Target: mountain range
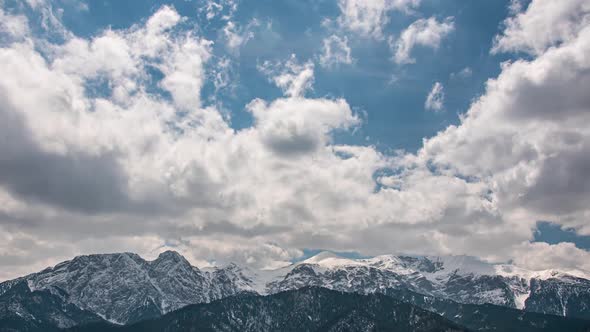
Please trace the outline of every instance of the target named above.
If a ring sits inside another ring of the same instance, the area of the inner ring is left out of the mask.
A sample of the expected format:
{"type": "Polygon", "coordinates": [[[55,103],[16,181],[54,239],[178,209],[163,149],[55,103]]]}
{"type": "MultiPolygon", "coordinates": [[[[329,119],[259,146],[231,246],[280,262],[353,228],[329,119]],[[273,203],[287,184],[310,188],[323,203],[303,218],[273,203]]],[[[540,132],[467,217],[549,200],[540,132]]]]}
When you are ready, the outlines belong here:
{"type": "Polygon", "coordinates": [[[166,315],[159,319],[143,321],[129,326],[119,327],[102,323],[71,329],[72,332],[102,332],[117,331],[121,332],[178,331],[248,331],[257,332],[284,331],[363,331],[368,330],[379,331],[436,332],[463,332],[468,330],[440,316],[409,304],[384,295],[367,296],[353,293],[344,293],[321,288],[305,288],[298,290],[282,292],[268,296],[257,296],[245,295],[227,298],[207,304],[192,305],[166,315]]]}
{"type": "MultiPolygon", "coordinates": [[[[191,265],[182,255],[168,250],[152,261],[148,261],[135,254],[123,253],[79,256],[36,273],[0,283],[0,327],[13,326],[14,330],[31,331],[40,327],[69,328],[95,323],[103,323],[132,326],[147,320],[161,320],[192,308],[196,310],[216,310],[232,303],[232,308],[239,311],[244,304],[259,314],[281,294],[297,294],[301,291],[309,296],[320,289],[333,290],[330,301],[347,301],[346,296],[359,296],[377,306],[391,307],[389,300],[401,301],[415,309],[436,313],[437,317],[474,330],[483,330],[513,321],[512,325],[522,324],[520,331],[532,328],[551,330],[551,324],[575,324],[583,332],[590,317],[590,282],[587,272],[578,270],[564,271],[555,270],[531,271],[507,264],[489,264],[468,256],[433,257],[429,256],[386,255],[363,259],[349,259],[330,252],[323,252],[305,260],[275,270],[256,270],[234,264],[213,268],[200,269],[191,265]],[[238,306],[234,301],[247,301],[238,306]]],[[[342,318],[354,312],[355,321],[367,321],[368,326],[380,326],[373,316],[366,316],[353,307],[342,306],[342,318]]],[[[310,325],[311,328],[333,329],[332,325],[310,325]]],[[[382,324],[395,324],[395,319],[382,324]]]]}

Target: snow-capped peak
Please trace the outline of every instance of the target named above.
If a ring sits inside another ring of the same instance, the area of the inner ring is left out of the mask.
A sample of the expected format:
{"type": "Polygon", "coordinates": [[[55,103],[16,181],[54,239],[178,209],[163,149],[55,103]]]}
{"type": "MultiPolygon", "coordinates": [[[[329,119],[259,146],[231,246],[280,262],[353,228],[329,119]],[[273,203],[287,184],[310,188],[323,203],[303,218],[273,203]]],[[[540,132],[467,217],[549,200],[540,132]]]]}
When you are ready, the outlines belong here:
{"type": "Polygon", "coordinates": [[[451,256],[429,257],[430,260],[439,264],[441,268],[438,273],[452,273],[476,275],[495,275],[495,270],[494,265],[480,260],[476,257],[461,255],[457,256],[451,256]]]}
{"type": "Polygon", "coordinates": [[[333,252],[329,251],[323,251],[299,263],[300,264],[308,264],[317,265],[321,267],[328,268],[332,268],[344,266],[353,266],[366,265],[365,263],[359,260],[356,260],[343,257],[333,252]]]}
{"type": "Polygon", "coordinates": [[[590,272],[577,269],[559,270],[551,269],[534,271],[507,264],[499,264],[494,266],[495,270],[495,274],[507,277],[517,276],[526,279],[537,279],[541,280],[554,279],[567,279],[572,277],[586,279],[590,279],[590,272]]]}
{"type": "Polygon", "coordinates": [[[467,256],[424,256],[402,255],[382,255],[369,258],[358,259],[343,257],[331,251],[323,251],[297,264],[311,264],[326,268],[334,268],[350,266],[363,266],[376,268],[404,274],[418,272],[425,274],[450,274],[452,273],[470,275],[495,275],[496,269],[494,265],[481,261],[475,257],[467,256]]]}

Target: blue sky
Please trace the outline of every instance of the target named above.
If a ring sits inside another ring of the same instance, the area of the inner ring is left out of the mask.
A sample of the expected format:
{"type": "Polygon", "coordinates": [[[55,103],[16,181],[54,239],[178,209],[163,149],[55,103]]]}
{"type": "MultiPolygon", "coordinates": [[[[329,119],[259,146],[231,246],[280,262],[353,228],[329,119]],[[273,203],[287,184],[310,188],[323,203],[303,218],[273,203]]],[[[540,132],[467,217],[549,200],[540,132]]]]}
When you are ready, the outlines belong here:
{"type": "Polygon", "coordinates": [[[537,242],[544,242],[552,244],[556,244],[564,242],[568,242],[575,243],[577,247],[587,250],[590,250],[590,236],[578,235],[574,229],[563,229],[558,225],[548,222],[539,222],[535,234],[534,240],[537,242]]]}
{"type": "Polygon", "coordinates": [[[588,205],[590,198],[590,104],[585,86],[590,83],[589,34],[585,19],[590,9],[583,0],[500,0],[496,1],[440,0],[260,0],[94,1],[54,0],[4,0],[0,4],[0,129],[5,134],[0,142],[0,232],[0,264],[11,266],[11,274],[0,274],[0,279],[83,253],[132,250],[150,258],[165,249],[177,249],[197,265],[235,261],[258,267],[279,266],[326,248],[353,257],[398,252],[411,254],[472,255],[488,261],[511,261],[528,269],[590,269],[588,205]]]}

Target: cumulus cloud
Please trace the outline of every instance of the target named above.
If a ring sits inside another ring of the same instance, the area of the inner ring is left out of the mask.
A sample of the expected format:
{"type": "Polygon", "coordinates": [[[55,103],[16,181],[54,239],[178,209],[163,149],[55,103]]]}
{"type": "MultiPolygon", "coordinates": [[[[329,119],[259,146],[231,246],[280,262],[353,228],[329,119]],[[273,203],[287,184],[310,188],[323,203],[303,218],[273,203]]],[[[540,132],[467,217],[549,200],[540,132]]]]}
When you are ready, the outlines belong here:
{"type": "MultiPolygon", "coordinates": [[[[297,248],[331,248],[335,250],[356,250],[368,254],[403,252],[427,254],[470,254],[494,261],[510,260],[529,268],[587,266],[587,253],[569,244],[530,244],[536,220],[550,220],[590,235],[588,173],[590,137],[590,101],[584,88],[590,84],[590,29],[586,27],[563,38],[561,42],[529,58],[504,63],[498,77],[489,80],[482,95],[476,99],[458,123],[429,138],[416,153],[384,154],[372,146],[334,144],[333,133],[354,129],[361,121],[344,98],[305,96],[314,83],[314,65],[292,57],[283,62],[265,62],[258,67],[285,95],[274,100],[254,99],[245,108],[253,117],[253,125],[236,131],[218,109],[200,98],[209,63],[216,60],[210,42],[196,33],[182,30],[183,17],[172,7],[163,6],[143,23],[124,29],[107,29],[89,38],[70,36],[63,42],[53,43],[40,37],[30,37],[27,29],[3,30],[0,52],[0,253],[1,278],[9,278],[41,268],[76,254],[113,251],[135,251],[149,258],[165,248],[176,248],[196,264],[222,264],[232,260],[257,267],[279,266],[302,254],[297,248]],[[105,82],[104,92],[91,90],[95,81],[105,82]],[[51,50],[45,54],[39,53],[39,43],[51,50]]],[[[434,38],[413,36],[412,46],[434,38]]],[[[27,25],[18,13],[2,14],[27,25]]],[[[518,28],[529,32],[528,24],[518,28]]]]}
{"type": "MultiPolygon", "coordinates": [[[[587,183],[588,171],[587,149],[590,138],[588,130],[590,117],[590,101],[580,84],[587,85],[590,63],[585,55],[589,52],[590,29],[586,27],[565,40],[558,46],[549,48],[531,60],[519,60],[503,65],[501,74],[497,78],[489,80],[484,95],[474,102],[458,126],[451,126],[437,135],[424,141],[424,146],[416,156],[405,155],[406,160],[412,168],[423,165],[436,169],[432,176],[439,174],[457,176],[482,185],[489,191],[481,197],[489,200],[501,221],[507,225],[531,225],[536,220],[552,220],[568,227],[576,228],[580,234],[588,234],[587,218],[590,214],[587,206],[583,203],[590,199],[587,183]]],[[[583,255],[581,251],[576,251],[575,260],[582,265],[583,255]]],[[[566,252],[557,247],[546,245],[555,254],[566,252]]],[[[535,250],[533,245],[518,249],[515,245],[513,251],[535,250]]],[[[523,25],[520,32],[532,31],[530,26],[523,25]]],[[[546,17],[544,24],[551,25],[553,17],[546,17]]],[[[577,7],[571,7],[574,12],[564,16],[568,18],[576,14],[577,7]]],[[[530,6],[540,5],[533,2],[530,6]]],[[[515,27],[508,26],[509,31],[515,27]]],[[[540,22],[534,21],[534,26],[540,22]]]]}
{"type": "Polygon", "coordinates": [[[336,35],[331,35],[323,40],[323,46],[322,53],[319,58],[320,65],[328,68],[342,64],[350,64],[354,61],[351,55],[351,49],[348,44],[348,37],[340,37],[336,35]]]}
{"type": "Polygon", "coordinates": [[[431,90],[427,96],[425,103],[425,108],[432,111],[439,112],[443,110],[444,104],[444,96],[443,85],[439,82],[435,82],[431,90]]]}
{"type": "Polygon", "coordinates": [[[171,56],[159,67],[166,77],[160,82],[163,89],[167,90],[171,94],[175,104],[179,109],[190,110],[194,110],[200,107],[200,93],[204,80],[203,63],[207,61],[210,55],[208,47],[211,42],[200,40],[196,40],[189,37],[184,40],[180,43],[175,45],[171,56]]]}
{"type": "Polygon", "coordinates": [[[419,6],[422,0],[339,0],[338,3],[341,13],[338,19],[338,23],[345,28],[366,37],[383,38],[383,28],[389,21],[388,12],[394,10],[408,12],[419,6]]]}
{"type": "Polygon", "coordinates": [[[543,269],[551,270],[556,266],[561,266],[569,272],[575,275],[577,270],[586,271],[590,271],[590,252],[577,248],[574,244],[565,242],[554,245],[540,242],[525,244],[523,249],[524,255],[515,257],[515,263],[525,268],[534,270],[543,269]]]}
{"type": "Polygon", "coordinates": [[[311,89],[314,79],[314,68],[311,62],[300,64],[293,54],[290,59],[284,63],[274,63],[266,62],[258,68],[264,73],[270,76],[270,80],[283,90],[287,98],[275,100],[271,105],[260,99],[253,100],[247,107],[256,120],[256,126],[263,142],[273,151],[280,155],[287,156],[292,156],[311,153],[324,146],[329,142],[329,135],[333,129],[346,129],[360,122],[358,117],[354,114],[345,100],[341,99],[334,100],[328,99],[310,99],[302,98],[305,90],[311,89]]]}
{"type": "Polygon", "coordinates": [[[590,2],[583,0],[570,0],[558,1],[544,0],[542,1],[532,1],[523,13],[522,10],[522,3],[514,1],[511,8],[515,15],[507,19],[504,23],[506,27],[502,34],[497,37],[492,52],[513,51],[521,51],[536,55],[540,55],[549,48],[571,39],[590,24],[590,2]]]}
{"type": "MultiPolygon", "coordinates": [[[[107,30],[89,39],[74,37],[62,44],[54,44],[48,59],[38,53],[33,39],[13,42],[0,49],[2,79],[0,83],[3,138],[0,145],[0,185],[2,189],[2,232],[27,239],[46,249],[47,255],[14,250],[12,239],[2,243],[3,264],[16,274],[20,271],[12,254],[22,255],[30,267],[81,252],[114,250],[106,247],[134,250],[149,254],[149,250],[173,243],[179,249],[202,259],[239,258],[253,263],[254,255],[269,252],[257,250],[261,237],[273,235],[278,240],[287,241],[291,225],[310,228],[317,217],[307,194],[312,190],[322,198],[312,199],[315,207],[344,204],[338,192],[361,185],[370,192],[373,159],[366,165],[361,157],[370,152],[377,161],[381,158],[370,149],[349,152],[350,158],[345,161],[338,156],[338,149],[330,146],[330,135],[333,130],[344,130],[359,122],[344,99],[305,99],[303,94],[313,81],[313,64],[299,64],[294,57],[278,67],[271,80],[285,90],[286,98],[270,102],[255,100],[248,107],[256,119],[256,126],[237,132],[232,130],[220,112],[212,107],[204,107],[200,99],[205,65],[210,59],[209,40],[176,30],[176,25],[184,19],[172,8],[164,5],[142,25],[123,30],[107,30]],[[170,97],[156,92],[147,92],[152,68],[157,68],[163,75],[155,83],[168,92],[170,97]],[[106,80],[106,90],[96,95],[88,90],[88,82],[106,80]],[[140,238],[151,239],[144,248],[130,245],[140,238]],[[332,179],[345,176],[349,178],[336,188],[331,184],[332,179]],[[236,254],[248,246],[251,256],[243,257],[236,254]]],[[[272,264],[274,258],[260,259],[258,265],[272,264]]],[[[276,261],[285,262],[285,254],[279,254],[276,261]]],[[[298,251],[286,248],[294,256],[298,251]]]]}
{"type": "Polygon", "coordinates": [[[358,122],[358,118],[352,114],[350,107],[344,100],[312,99],[292,98],[294,99],[279,99],[269,105],[261,100],[255,100],[249,104],[248,108],[256,120],[258,130],[263,142],[273,151],[280,155],[291,155],[308,154],[326,145],[329,139],[328,135],[333,129],[350,127],[358,122]]]}
{"type": "Polygon", "coordinates": [[[415,63],[416,60],[411,56],[412,50],[417,46],[427,47],[435,50],[439,48],[442,40],[454,30],[454,23],[452,18],[448,18],[440,22],[434,17],[426,19],[418,19],[409,26],[402,32],[397,40],[390,39],[390,46],[394,52],[393,59],[397,64],[406,64],[415,63]]]}

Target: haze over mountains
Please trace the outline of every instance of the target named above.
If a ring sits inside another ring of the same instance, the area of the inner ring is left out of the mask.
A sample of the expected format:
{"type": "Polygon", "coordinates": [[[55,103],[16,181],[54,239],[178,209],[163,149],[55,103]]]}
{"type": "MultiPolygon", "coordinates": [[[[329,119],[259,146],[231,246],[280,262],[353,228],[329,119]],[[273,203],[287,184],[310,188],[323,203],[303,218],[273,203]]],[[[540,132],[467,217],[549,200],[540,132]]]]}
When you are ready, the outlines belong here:
{"type": "MultiPolygon", "coordinates": [[[[232,264],[221,267],[202,269],[193,266],[181,255],[172,251],[166,251],[153,261],[147,261],[132,253],[105,254],[81,256],[36,273],[0,283],[0,320],[2,324],[33,325],[22,330],[35,330],[37,324],[59,328],[68,328],[89,323],[131,324],[161,316],[190,305],[232,298],[230,307],[237,311],[243,298],[254,302],[247,307],[255,311],[275,300],[252,299],[252,296],[277,294],[311,287],[338,291],[325,296],[338,303],[349,300],[339,292],[367,295],[370,303],[391,306],[387,299],[372,298],[373,294],[381,294],[443,316],[458,325],[476,329],[512,320],[526,325],[529,320],[545,322],[540,325],[548,328],[554,324],[565,324],[556,316],[564,316],[570,319],[590,319],[590,281],[586,271],[529,271],[510,265],[498,265],[488,264],[467,256],[435,257],[386,255],[363,259],[348,259],[329,252],[322,252],[308,259],[275,270],[257,270],[232,264]],[[490,313],[486,319],[476,315],[483,310],[490,313]],[[522,316],[525,311],[552,315],[534,315],[522,316]]],[[[362,320],[372,321],[374,317],[361,314],[362,320]]],[[[349,314],[352,309],[345,306],[343,313],[349,314]]],[[[218,308],[218,315],[228,314],[218,308]]],[[[217,305],[225,308],[227,301],[217,305]]],[[[316,298],[321,302],[326,298],[316,298]]]]}

